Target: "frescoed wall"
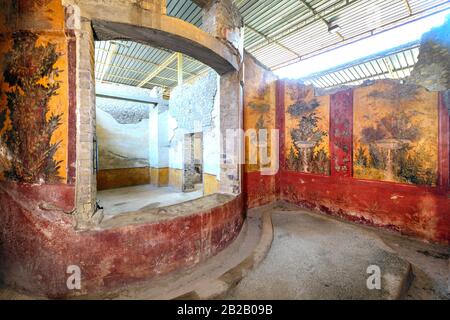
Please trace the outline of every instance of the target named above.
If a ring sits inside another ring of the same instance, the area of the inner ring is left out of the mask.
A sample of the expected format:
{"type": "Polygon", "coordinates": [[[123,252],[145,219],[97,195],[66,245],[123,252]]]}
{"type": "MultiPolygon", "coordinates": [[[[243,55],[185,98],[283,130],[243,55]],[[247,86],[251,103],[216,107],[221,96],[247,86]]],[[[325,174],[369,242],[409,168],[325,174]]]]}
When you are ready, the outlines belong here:
{"type": "Polygon", "coordinates": [[[259,171],[263,168],[269,168],[273,165],[273,158],[274,152],[272,144],[272,130],[276,128],[275,117],[276,96],[275,92],[276,88],[276,77],[269,71],[260,66],[256,60],[249,56],[245,60],[245,79],[244,114],[244,127],[246,131],[246,143],[245,148],[246,172],[252,172],[259,171]],[[262,130],[267,130],[267,136],[264,138],[262,130]],[[265,138],[267,142],[267,148],[263,143],[265,138]],[[261,147],[265,149],[260,150],[261,147]]]}
{"type": "Polygon", "coordinates": [[[285,121],[286,128],[285,135],[285,145],[286,167],[288,170],[300,172],[322,174],[328,175],[330,168],[329,135],[329,129],[330,123],[329,116],[330,112],[329,107],[329,96],[315,96],[314,88],[311,86],[307,86],[295,81],[287,81],[285,87],[285,95],[284,99],[286,116],[285,121]]]}
{"type": "MultiPolygon", "coordinates": [[[[0,274],[2,284],[35,296],[59,298],[87,293],[103,292],[116,287],[176,271],[203,261],[227,247],[238,236],[245,219],[243,197],[238,188],[233,189],[233,195],[214,195],[207,206],[189,208],[187,215],[157,223],[146,220],[130,225],[117,225],[97,229],[102,211],[94,213],[96,184],[94,180],[93,137],[95,133],[94,86],[92,65],[94,48],[89,20],[82,6],[92,8],[95,1],[29,0],[0,0],[0,165],[3,178],[0,184],[0,274]],[[70,264],[80,266],[83,277],[82,291],[67,288],[67,268],[70,264]],[[70,3],[80,5],[81,20],[75,7],[67,6],[67,26],[64,25],[65,11],[61,3],[70,3]],[[33,135],[23,129],[29,124],[33,135]],[[25,154],[20,153],[26,148],[30,148],[25,154]],[[159,245],[155,245],[155,239],[160,239],[159,245]]],[[[236,53],[211,36],[203,34],[197,39],[196,29],[183,22],[181,26],[189,27],[188,31],[170,28],[168,40],[179,39],[179,43],[195,44],[193,51],[203,57],[220,72],[228,72],[224,81],[225,89],[220,91],[222,104],[216,120],[231,119],[231,123],[222,124],[221,128],[240,128],[241,110],[239,85],[234,82],[240,70],[236,53]],[[193,40],[187,35],[196,35],[193,40]]],[[[109,1],[113,12],[126,2],[135,3],[123,7],[128,11],[143,17],[149,14],[140,9],[141,1],[118,1],[109,1]]],[[[223,168],[220,184],[221,190],[229,191],[240,182],[240,177],[227,176],[228,168],[223,168]]],[[[149,32],[165,36],[162,30],[149,26],[149,32]]],[[[209,192],[218,187],[215,174],[209,192]]],[[[160,15],[155,20],[167,21],[166,16],[160,15]]],[[[220,164],[220,153],[214,163],[220,164]]],[[[220,28],[221,21],[214,19],[220,28]]],[[[177,24],[177,19],[167,19],[177,24]]],[[[216,143],[213,150],[220,149],[216,143]]],[[[106,5],[99,0],[100,7],[106,5]]],[[[219,138],[211,138],[214,143],[219,138]]]]}
{"type": "Polygon", "coordinates": [[[2,1],[2,9],[5,13],[0,24],[0,64],[2,68],[0,74],[0,179],[37,184],[48,183],[66,183],[68,176],[68,79],[67,38],[64,29],[64,11],[60,1],[53,0],[39,1],[22,1],[2,1]],[[16,29],[21,31],[9,32],[16,29]]]}
{"type": "Polygon", "coordinates": [[[314,97],[312,88],[297,86],[304,91],[296,93],[302,103],[293,104],[292,81],[280,81],[279,86],[285,100],[280,102],[283,112],[277,116],[284,143],[279,154],[285,153],[280,175],[280,199],[291,202],[315,211],[342,217],[348,220],[382,227],[433,241],[448,243],[450,239],[449,156],[449,116],[444,93],[428,91],[424,88],[389,80],[381,80],[351,88],[338,90],[319,97],[314,97]],[[319,137],[326,138],[314,146],[328,155],[331,165],[325,174],[309,174],[317,173],[310,156],[303,162],[290,161],[298,159],[295,147],[295,139],[306,145],[309,139],[317,142],[319,137]],[[300,118],[298,110],[307,110],[300,118]],[[303,126],[302,120],[313,125],[303,126]],[[304,127],[309,134],[302,135],[304,127]]]}
{"type": "Polygon", "coordinates": [[[247,54],[244,60],[244,120],[245,142],[245,180],[247,199],[246,199],[248,207],[255,207],[268,203],[277,199],[278,195],[277,187],[278,151],[279,146],[276,134],[273,130],[277,130],[276,117],[276,78],[274,74],[261,65],[251,56],[247,54]],[[267,130],[265,136],[263,129],[267,130]]]}
{"type": "Polygon", "coordinates": [[[382,81],[371,86],[354,89],[354,152],[353,156],[354,170],[354,177],[359,178],[422,185],[435,186],[437,181],[438,149],[438,92],[429,92],[422,88],[414,86],[401,85],[396,82],[382,81]]]}

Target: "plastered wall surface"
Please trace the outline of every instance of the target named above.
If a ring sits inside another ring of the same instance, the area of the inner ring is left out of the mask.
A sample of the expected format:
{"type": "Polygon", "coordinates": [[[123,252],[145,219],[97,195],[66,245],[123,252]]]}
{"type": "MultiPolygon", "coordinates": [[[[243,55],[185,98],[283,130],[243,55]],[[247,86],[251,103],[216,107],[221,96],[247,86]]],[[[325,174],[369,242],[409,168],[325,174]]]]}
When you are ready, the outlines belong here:
{"type": "MultiPolygon", "coordinates": [[[[232,188],[234,193],[213,201],[214,206],[181,218],[174,225],[141,224],[103,229],[99,226],[99,216],[95,209],[96,190],[93,141],[96,133],[94,62],[94,35],[90,18],[99,16],[106,20],[117,17],[118,7],[129,13],[119,16],[127,27],[122,31],[136,37],[143,36],[136,31],[143,25],[151,31],[142,38],[166,43],[170,48],[197,57],[231,79],[239,72],[239,55],[220,40],[184,22],[161,15],[160,1],[138,1],[134,3],[116,0],[100,1],[89,0],[65,1],[65,8],[60,0],[27,1],[4,0],[0,13],[0,62],[7,72],[0,72],[0,163],[2,179],[0,183],[0,276],[2,283],[24,291],[49,297],[61,297],[105,290],[193,265],[222,250],[238,235],[244,220],[242,195],[239,188],[232,188]],[[86,278],[81,292],[67,292],[67,271],[68,264],[78,264],[86,278]],[[14,145],[17,137],[26,142],[19,147],[14,145]],[[132,19],[152,15],[153,21],[132,19]],[[79,10],[70,4],[80,4],[82,19],[79,10]],[[42,121],[35,121],[38,116],[42,121]]],[[[241,107],[240,103],[231,103],[227,112],[236,119],[241,107]]],[[[223,190],[231,190],[231,185],[239,182],[235,174],[231,182],[222,186],[223,190]]],[[[110,115],[117,123],[121,123],[120,117],[110,115]]],[[[233,96],[238,98],[239,92],[233,87],[233,96]]],[[[97,34],[106,35],[103,28],[97,34]]],[[[114,22],[107,27],[118,27],[114,22]]]]}
{"type": "Polygon", "coordinates": [[[255,207],[269,203],[278,199],[279,190],[277,166],[278,164],[278,140],[275,145],[273,141],[274,130],[278,129],[276,120],[276,100],[277,96],[276,89],[276,77],[269,71],[262,66],[251,55],[246,55],[244,61],[244,112],[245,152],[245,171],[246,199],[248,207],[255,207]],[[261,148],[259,133],[263,129],[267,130],[267,147],[261,148]],[[273,168],[273,173],[265,175],[261,174],[261,170],[273,168]]]}
{"type": "Polygon", "coordinates": [[[167,105],[155,105],[150,110],[150,121],[149,125],[150,141],[149,157],[150,163],[151,168],[167,168],[169,165],[169,134],[170,130],[168,120],[169,114],[167,105]]]}
{"type": "MultiPolygon", "coordinates": [[[[273,177],[261,175],[254,166],[246,165],[246,202],[248,207],[258,206],[279,198],[322,213],[336,215],[348,220],[382,227],[430,241],[450,243],[449,152],[449,118],[448,77],[446,71],[440,72],[448,63],[448,20],[443,27],[435,29],[424,36],[416,72],[402,83],[394,81],[383,81],[373,82],[354,88],[341,88],[328,93],[305,86],[294,80],[279,80],[276,85],[275,96],[276,111],[275,115],[276,127],[279,131],[279,173],[273,177]]],[[[252,85],[261,81],[270,87],[270,82],[253,69],[262,70],[246,56],[245,62],[245,79],[244,112],[246,129],[257,129],[263,121],[252,115],[251,101],[257,89],[252,89],[252,85]]],[[[251,152],[246,144],[246,159],[251,152]]],[[[265,98],[266,103],[270,106],[270,99],[265,98]]]]}
{"type": "Polygon", "coordinates": [[[0,62],[3,67],[0,79],[2,94],[0,98],[0,145],[2,149],[2,158],[9,161],[3,160],[0,166],[0,179],[6,175],[10,179],[17,181],[25,181],[35,183],[42,183],[46,180],[64,183],[68,181],[69,166],[74,164],[68,162],[68,117],[69,113],[68,86],[68,38],[64,29],[64,11],[60,1],[45,0],[42,4],[28,1],[18,1],[14,7],[11,1],[3,1],[0,28],[2,35],[0,39],[0,62]],[[25,99],[11,99],[9,103],[6,98],[24,89],[24,84],[14,80],[24,63],[32,63],[46,70],[40,76],[37,72],[20,75],[25,79],[29,79],[30,83],[24,95],[25,99]],[[37,123],[33,124],[32,119],[25,125],[24,118],[27,112],[35,113],[36,117],[45,118],[47,122],[38,127],[37,123]],[[36,167],[35,158],[45,157],[46,165],[36,167]],[[21,146],[14,146],[12,141],[17,141],[17,137],[24,142],[21,146]],[[24,150],[32,145],[37,148],[31,153],[24,150]],[[19,23],[22,31],[13,33],[18,27],[19,23]],[[47,89],[40,87],[39,83],[48,85],[47,89]],[[52,131],[50,138],[46,132],[52,131]],[[33,134],[27,134],[28,130],[33,131],[33,134]],[[37,110],[37,105],[41,105],[41,109],[37,110]],[[23,106],[30,109],[24,111],[23,106]],[[14,112],[21,108],[22,112],[14,112]],[[58,117],[50,119],[51,115],[58,117]],[[23,129],[19,123],[24,123],[23,129]]]}
{"type": "MultiPolygon", "coordinates": [[[[151,90],[115,84],[97,83],[96,88],[96,126],[98,171],[97,176],[97,189],[101,190],[143,184],[149,184],[151,180],[150,163],[151,149],[158,146],[158,141],[152,141],[150,133],[153,127],[150,123],[151,114],[157,103],[149,103],[161,99],[151,90]]],[[[151,150],[158,155],[158,150],[151,150]]]]}
{"type": "Polygon", "coordinates": [[[220,146],[219,142],[220,128],[219,105],[220,102],[218,92],[219,80],[218,76],[213,70],[206,75],[198,79],[193,83],[184,84],[173,89],[169,102],[168,122],[169,130],[168,134],[169,150],[169,167],[172,172],[170,181],[172,185],[178,186],[180,180],[178,170],[183,170],[183,143],[185,134],[201,132],[203,141],[203,173],[215,176],[219,179],[220,171],[220,146]]]}
{"type": "Polygon", "coordinates": [[[149,119],[144,119],[137,123],[132,123],[122,124],[117,122],[112,115],[99,108],[97,110],[97,130],[99,165],[99,170],[114,169],[144,167],[149,167],[149,119]]]}
{"type": "MultiPolygon", "coordinates": [[[[442,93],[428,91],[421,87],[385,80],[334,93],[327,97],[317,97],[329,103],[330,121],[329,132],[330,176],[314,172],[306,172],[302,166],[290,166],[289,151],[296,142],[292,138],[296,123],[288,120],[291,115],[288,111],[289,102],[285,97],[279,109],[279,127],[284,131],[280,153],[281,165],[281,189],[280,198],[322,213],[336,215],[355,222],[379,226],[432,241],[448,243],[450,239],[450,213],[448,150],[449,141],[448,126],[449,117],[442,93]]],[[[314,136],[322,123],[316,121],[305,136],[304,140],[314,136]]],[[[292,83],[281,81],[278,85],[280,90],[287,93],[292,83]]]]}

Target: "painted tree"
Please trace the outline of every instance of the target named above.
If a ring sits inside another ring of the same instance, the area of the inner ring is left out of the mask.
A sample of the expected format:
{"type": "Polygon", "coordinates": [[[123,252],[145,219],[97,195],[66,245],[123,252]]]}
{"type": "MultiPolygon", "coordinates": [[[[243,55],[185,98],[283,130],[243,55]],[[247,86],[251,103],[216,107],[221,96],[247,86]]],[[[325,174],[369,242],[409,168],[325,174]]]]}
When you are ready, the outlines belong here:
{"type": "Polygon", "coordinates": [[[293,141],[300,141],[317,142],[321,140],[323,136],[325,136],[328,134],[326,132],[322,131],[318,128],[318,122],[322,118],[318,117],[315,112],[302,116],[300,120],[297,128],[291,130],[291,136],[293,141]]]}
{"type": "Polygon", "coordinates": [[[368,159],[365,153],[365,149],[361,146],[357,149],[355,160],[355,164],[360,166],[363,167],[367,167],[368,165],[368,159]]]}
{"type": "Polygon", "coordinates": [[[12,180],[30,183],[56,182],[60,180],[58,173],[61,163],[54,160],[54,156],[61,142],[52,143],[51,138],[56,129],[60,126],[62,114],[49,114],[48,104],[51,98],[56,95],[61,83],[55,79],[60,71],[54,66],[59,57],[54,44],[36,46],[38,36],[32,32],[21,31],[14,34],[12,49],[5,57],[5,66],[3,75],[10,88],[6,92],[10,123],[11,124],[5,134],[6,145],[11,158],[11,168],[6,172],[6,176],[12,180]]]}
{"type": "Polygon", "coordinates": [[[304,171],[327,174],[329,170],[329,159],[327,153],[323,150],[316,150],[317,147],[328,134],[327,132],[320,130],[319,125],[321,118],[317,115],[316,110],[321,104],[314,98],[309,100],[305,100],[308,95],[308,87],[298,87],[290,93],[291,98],[294,99],[294,103],[288,106],[287,111],[291,117],[299,119],[298,126],[290,130],[291,138],[293,142],[287,160],[288,165],[291,170],[304,171]]]}

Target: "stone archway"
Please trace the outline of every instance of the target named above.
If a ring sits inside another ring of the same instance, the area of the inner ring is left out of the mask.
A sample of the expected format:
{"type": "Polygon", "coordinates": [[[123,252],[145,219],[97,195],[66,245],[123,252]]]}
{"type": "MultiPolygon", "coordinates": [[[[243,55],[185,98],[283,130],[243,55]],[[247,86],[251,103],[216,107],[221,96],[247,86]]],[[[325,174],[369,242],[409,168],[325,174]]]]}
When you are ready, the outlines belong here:
{"type": "MultiPolygon", "coordinates": [[[[155,43],[164,39],[161,35],[172,36],[178,43],[190,43],[195,50],[202,47],[212,60],[208,62],[221,74],[220,87],[221,131],[241,129],[242,125],[242,82],[240,70],[242,54],[225,38],[216,38],[198,29],[198,36],[188,37],[174,26],[185,26],[187,30],[197,30],[183,22],[167,17],[155,8],[158,3],[162,6],[163,0],[144,1],[140,0],[46,0],[47,6],[33,6],[27,14],[27,19],[14,19],[15,23],[6,29],[10,36],[18,30],[34,30],[45,40],[57,38],[60,52],[65,85],[60,88],[58,98],[51,106],[57,108],[63,102],[66,115],[60,135],[67,144],[64,148],[64,160],[60,171],[65,173],[64,182],[56,185],[47,180],[40,184],[6,181],[0,184],[0,223],[5,226],[0,233],[1,257],[0,275],[5,284],[29,293],[52,297],[62,297],[106,291],[194,265],[218,253],[235,240],[245,222],[243,195],[241,193],[241,164],[227,161],[227,157],[238,158],[240,151],[238,143],[234,148],[223,148],[228,144],[223,134],[220,142],[222,150],[221,164],[220,194],[209,195],[213,201],[203,198],[204,203],[184,211],[182,216],[171,217],[160,223],[155,223],[145,214],[137,218],[126,214],[125,220],[107,224],[96,224],[95,206],[96,194],[96,177],[94,172],[93,147],[96,127],[95,110],[94,41],[99,36],[95,26],[101,21],[103,31],[128,21],[116,21],[116,14],[131,20],[128,24],[141,26],[139,31],[147,37],[153,34],[159,35],[155,43]],[[82,289],[77,291],[67,287],[67,272],[69,266],[79,266],[82,276],[82,289]],[[142,29],[144,22],[138,21],[137,16],[148,25],[142,29]],[[96,14],[102,14],[101,19],[94,19],[96,14]],[[112,26],[104,21],[113,21],[112,26]]],[[[205,53],[201,50],[189,54],[198,56],[205,53]]],[[[10,45],[10,39],[0,44],[10,45]]]]}
{"type": "MultiPolygon", "coordinates": [[[[94,40],[112,40],[123,39],[135,41],[184,53],[200,61],[214,69],[220,76],[220,97],[221,167],[219,192],[237,195],[241,193],[241,154],[242,144],[239,134],[229,134],[233,131],[237,133],[243,128],[242,111],[242,53],[237,46],[233,45],[236,41],[236,32],[233,33],[233,41],[210,34],[182,20],[165,15],[165,1],[133,1],[111,0],[105,1],[87,0],[63,1],[66,7],[66,20],[67,28],[73,30],[76,36],[76,72],[77,84],[72,90],[76,92],[77,125],[76,144],[76,207],[78,226],[84,228],[96,224],[96,179],[93,160],[93,142],[95,138],[95,107],[94,40]],[[229,139],[235,140],[230,144],[229,139]]],[[[220,26],[209,27],[210,30],[218,30],[220,26]]],[[[220,19],[207,19],[212,22],[220,19]]],[[[216,14],[215,10],[209,14],[216,14]]]]}

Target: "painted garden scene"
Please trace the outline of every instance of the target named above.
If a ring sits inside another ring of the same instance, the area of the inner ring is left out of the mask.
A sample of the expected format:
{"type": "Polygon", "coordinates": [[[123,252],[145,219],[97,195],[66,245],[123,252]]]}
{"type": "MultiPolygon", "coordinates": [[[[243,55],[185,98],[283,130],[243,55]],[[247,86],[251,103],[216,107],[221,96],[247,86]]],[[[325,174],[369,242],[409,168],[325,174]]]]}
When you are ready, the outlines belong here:
{"type": "Polygon", "coordinates": [[[315,97],[314,92],[314,88],[291,82],[287,84],[285,100],[286,100],[286,165],[288,170],[301,172],[323,174],[329,175],[329,164],[330,160],[329,151],[329,96],[315,97]]]}
{"type": "Polygon", "coordinates": [[[438,106],[436,94],[413,86],[406,86],[387,81],[364,88],[360,88],[355,91],[354,130],[354,177],[359,178],[422,185],[435,185],[437,177],[438,140],[438,129],[436,120],[438,116],[438,106]]]}
{"type": "Polygon", "coordinates": [[[57,182],[61,179],[58,175],[61,161],[55,161],[54,156],[60,145],[60,141],[52,142],[52,136],[56,129],[60,126],[62,114],[56,114],[49,111],[48,105],[51,98],[56,95],[61,83],[56,79],[60,70],[54,66],[59,57],[55,45],[49,44],[45,46],[36,44],[38,37],[35,33],[22,31],[14,34],[12,49],[6,56],[3,77],[10,88],[3,93],[6,95],[7,107],[0,109],[0,124],[6,125],[6,129],[1,137],[0,151],[3,159],[0,164],[4,176],[10,180],[30,183],[57,182]]]}
{"type": "MultiPolygon", "coordinates": [[[[249,68],[246,74],[246,83],[248,83],[244,112],[246,127],[254,129],[247,131],[245,159],[247,165],[245,170],[252,171],[258,171],[264,168],[265,169],[271,168],[275,163],[274,159],[275,154],[272,147],[272,141],[274,137],[272,131],[275,127],[275,78],[268,71],[255,67],[249,68]]],[[[254,63],[251,60],[247,63],[254,63]]]]}

